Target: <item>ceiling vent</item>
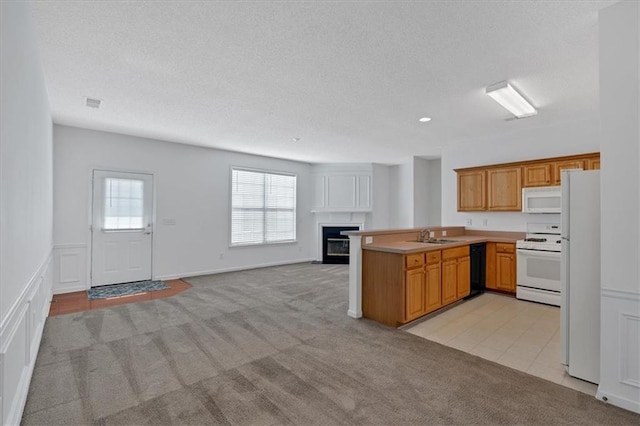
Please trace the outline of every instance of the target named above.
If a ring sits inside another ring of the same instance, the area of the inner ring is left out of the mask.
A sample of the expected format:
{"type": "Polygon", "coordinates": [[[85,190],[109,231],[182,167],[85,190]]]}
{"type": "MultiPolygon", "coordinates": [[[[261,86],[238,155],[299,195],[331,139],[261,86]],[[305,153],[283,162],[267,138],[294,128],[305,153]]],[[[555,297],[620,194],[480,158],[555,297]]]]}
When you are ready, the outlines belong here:
{"type": "Polygon", "coordinates": [[[85,97],[85,106],[91,108],[99,109],[101,106],[102,100],[94,98],[85,97]]]}

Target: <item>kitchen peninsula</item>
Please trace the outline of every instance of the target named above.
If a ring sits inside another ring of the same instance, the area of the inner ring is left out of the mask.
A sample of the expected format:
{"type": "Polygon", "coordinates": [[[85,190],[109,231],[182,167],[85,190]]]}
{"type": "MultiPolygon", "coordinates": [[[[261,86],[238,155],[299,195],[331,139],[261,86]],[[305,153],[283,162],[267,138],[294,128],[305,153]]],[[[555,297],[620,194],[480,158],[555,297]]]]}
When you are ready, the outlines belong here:
{"type": "Polygon", "coordinates": [[[469,295],[470,282],[469,245],[477,243],[486,243],[486,275],[485,280],[487,289],[515,295],[516,258],[515,253],[515,241],[524,237],[523,232],[484,231],[455,227],[426,227],[422,228],[373,231],[344,231],[350,238],[349,316],[356,318],[365,317],[395,327],[400,326],[457,301],[469,295]]]}

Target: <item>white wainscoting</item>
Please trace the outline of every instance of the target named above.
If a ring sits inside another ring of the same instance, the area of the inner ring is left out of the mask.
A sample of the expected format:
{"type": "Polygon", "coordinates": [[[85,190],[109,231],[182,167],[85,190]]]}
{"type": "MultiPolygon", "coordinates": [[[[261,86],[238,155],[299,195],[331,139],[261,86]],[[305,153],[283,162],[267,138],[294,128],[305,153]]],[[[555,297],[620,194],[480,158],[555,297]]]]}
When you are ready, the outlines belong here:
{"type": "Polygon", "coordinates": [[[45,321],[48,315],[52,294],[53,273],[52,269],[52,257],[51,252],[37,272],[33,276],[18,299],[10,309],[6,317],[0,325],[0,417],[3,425],[12,425],[20,423],[39,347],[45,321]]]}
{"type": "Polygon", "coordinates": [[[59,294],[85,290],[89,288],[89,281],[88,248],[88,244],[66,244],[62,245],[55,245],[53,250],[55,267],[54,268],[54,281],[53,290],[54,294],[59,294]]]}
{"type": "Polygon", "coordinates": [[[611,289],[602,289],[601,308],[601,348],[600,381],[597,394],[597,398],[634,412],[640,413],[640,294],[636,293],[611,289]]]}

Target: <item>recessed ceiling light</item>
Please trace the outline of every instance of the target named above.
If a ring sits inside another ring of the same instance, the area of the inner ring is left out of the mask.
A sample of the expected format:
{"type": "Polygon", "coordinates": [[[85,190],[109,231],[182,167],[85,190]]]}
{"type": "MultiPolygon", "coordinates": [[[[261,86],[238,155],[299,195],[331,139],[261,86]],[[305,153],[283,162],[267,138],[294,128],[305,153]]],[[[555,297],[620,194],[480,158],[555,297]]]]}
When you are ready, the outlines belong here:
{"type": "Polygon", "coordinates": [[[427,122],[431,121],[431,118],[429,117],[423,117],[419,119],[419,121],[424,123],[427,122]]]}
{"type": "Polygon", "coordinates": [[[296,142],[300,141],[301,138],[297,137],[295,137],[291,140],[294,142],[296,142]]]}

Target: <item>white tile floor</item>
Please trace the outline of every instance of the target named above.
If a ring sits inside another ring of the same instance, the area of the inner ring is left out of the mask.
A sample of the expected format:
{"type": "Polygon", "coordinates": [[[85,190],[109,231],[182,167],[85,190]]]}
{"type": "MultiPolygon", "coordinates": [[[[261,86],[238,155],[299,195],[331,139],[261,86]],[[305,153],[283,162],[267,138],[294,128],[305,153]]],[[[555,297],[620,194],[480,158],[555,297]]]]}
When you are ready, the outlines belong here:
{"type": "Polygon", "coordinates": [[[491,293],[485,293],[405,329],[409,333],[431,340],[528,373],[594,396],[597,390],[596,385],[569,376],[560,362],[560,308],[518,300],[512,297],[491,293]]]}

